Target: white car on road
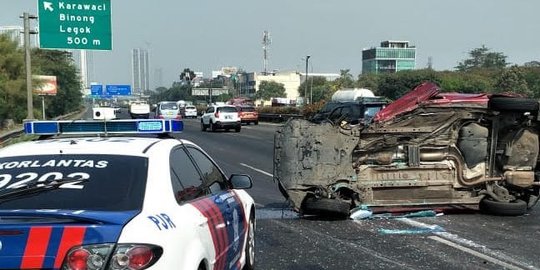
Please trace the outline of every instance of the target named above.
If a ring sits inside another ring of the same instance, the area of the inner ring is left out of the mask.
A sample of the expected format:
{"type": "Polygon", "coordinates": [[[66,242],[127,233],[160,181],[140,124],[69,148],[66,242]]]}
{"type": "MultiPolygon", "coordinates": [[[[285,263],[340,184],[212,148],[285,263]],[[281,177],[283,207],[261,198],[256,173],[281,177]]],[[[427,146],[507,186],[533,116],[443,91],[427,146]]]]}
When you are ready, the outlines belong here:
{"type": "Polygon", "coordinates": [[[147,102],[138,101],[130,104],[129,109],[130,116],[135,119],[136,118],[141,118],[148,119],[150,114],[150,106],[147,102]]]}
{"type": "Polygon", "coordinates": [[[216,131],[218,129],[224,129],[226,130],[233,129],[237,132],[240,132],[241,128],[241,121],[238,110],[235,106],[229,105],[212,105],[207,108],[206,112],[202,115],[201,120],[201,130],[206,131],[209,127],[212,131],[216,131]]]}
{"type": "Polygon", "coordinates": [[[195,106],[191,105],[186,105],[188,106],[185,106],[183,110],[184,110],[184,117],[187,118],[191,118],[189,117],[196,118],[197,116],[197,108],[195,106]]]}

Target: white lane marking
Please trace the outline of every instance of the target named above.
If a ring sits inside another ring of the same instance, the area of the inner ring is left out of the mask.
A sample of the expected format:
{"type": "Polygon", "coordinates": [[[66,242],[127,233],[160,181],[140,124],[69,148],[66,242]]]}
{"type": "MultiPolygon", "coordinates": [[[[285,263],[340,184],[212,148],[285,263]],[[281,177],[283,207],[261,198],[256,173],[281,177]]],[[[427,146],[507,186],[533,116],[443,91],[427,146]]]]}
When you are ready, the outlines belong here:
{"type": "MultiPolygon", "coordinates": [[[[435,240],[455,248],[502,266],[509,269],[539,269],[531,265],[528,265],[500,252],[492,250],[483,245],[478,244],[473,241],[460,237],[457,235],[447,232],[434,232],[432,233],[438,236],[430,236],[429,239],[435,240]],[[480,250],[481,252],[476,251],[470,248],[474,248],[480,250]],[[499,260],[495,258],[503,259],[504,261],[499,260]]],[[[432,228],[438,225],[431,225],[407,218],[399,218],[398,220],[409,225],[421,228],[432,228]]]]}
{"type": "Polygon", "coordinates": [[[437,236],[429,236],[428,238],[439,242],[462,251],[490,262],[501,266],[505,268],[506,269],[511,269],[520,270],[524,268],[522,268],[506,263],[497,259],[484,254],[463,246],[459,245],[447,240],[437,236]]]}
{"type": "MultiPolygon", "coordinates": [[[[306,226],[300,227],[296,225],[289,225],[276,219],[272,219],[269,221],[283,228],[288,229],[294,232],[299,236],[304,238],[310,242],[318,244],[319,242],[326,243],[325,248],[331,249],[339,254],[342,252],[338,245],[334,245],[329,242],[333,242],[360,250],[367,257],[371,256],[380,259],[384,264],[379,263],[379,268],[383,269],[388,268],[384,266],[391,266],[395,265],[400,266],[399,269],[417,269],[407,265],[407,264],[388,257],[383,253],[378,252],[374,249],[370,249],[367,245],[357,244],[350,240],[341,239],[332,235],[327,232],[321,232],[306,226]]],[[[362,260],[371,261],[370,258],[362,258],[362,260]]],[[[353,254],[358,255],[358,252],[353,254]]]]}
{"type": "Polygon", "coordinates": [[[270,177],[273,177],[273,175],[269,173],[264,171],[248,165],[243,163],[240,163],[240,165],[246,167],[263,174],[270,177]]]}

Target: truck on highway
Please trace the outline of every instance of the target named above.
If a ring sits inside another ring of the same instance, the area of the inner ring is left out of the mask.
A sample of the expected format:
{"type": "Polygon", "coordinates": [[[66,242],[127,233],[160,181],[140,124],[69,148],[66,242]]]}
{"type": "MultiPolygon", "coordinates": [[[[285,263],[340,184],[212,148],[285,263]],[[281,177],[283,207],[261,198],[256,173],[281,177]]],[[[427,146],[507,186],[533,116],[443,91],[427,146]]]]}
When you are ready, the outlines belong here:
{"type": "Polygon", "coordinates": [[[333,123],[338,124],[344,121],[349,124],[357,124],[362,121],[368,121],[372,119],[376,113],[382,109],[387,103],[386,99],[382,97],[377,97],[370,89],[357,88],[353,89],[344,89],[336,91],[332,96],[330,101],[325,104],[310,120],[315,123],[320,123],[324,121],[328,121],[333,123]]]}
{"type": "Polygon", "coordinates": [[[499,215],[522,215],[532,208],[540,198],[540,178],[539,153],[540,117],[538,101],[514,95],[486,94],[445,93],[434,83],[427,82],[418,86],[397,100],[389,104],[376,113],[371,121],[354,125],[341,122],[337,124],[327,121],[316,123],[302,119],[291,119],[276,132],[274,140],[274,179],[282,193],[296,211],[308,215],[347,217],[352,209],[372,208],[405,207],[446,209],[456,206],[479,210],[483,213],[499,215]]]}
{"type": "Polygon", "coordinates": [[[96,120],[109,120],[116,119],[116,109],[112,107],[101,107],[97,106],[99,107],[93,107],[92,110],[93,119],[96,120]]]}
{"type": "Polygon", "coordinates": [[[129,109],[129,113],[132,119],[141,118],[147,119],[149,118],[151,109],[149,104],[143,101],[135,101],[130,104],[129,109]]]}

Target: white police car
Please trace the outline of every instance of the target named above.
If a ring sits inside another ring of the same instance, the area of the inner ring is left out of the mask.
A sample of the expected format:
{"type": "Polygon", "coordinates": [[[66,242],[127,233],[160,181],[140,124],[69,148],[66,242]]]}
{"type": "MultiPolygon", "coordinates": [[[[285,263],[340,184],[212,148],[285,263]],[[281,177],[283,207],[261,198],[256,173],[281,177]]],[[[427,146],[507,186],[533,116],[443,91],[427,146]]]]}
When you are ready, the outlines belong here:
{"type": "Polygon", "coordinates": [[[112,136],[120,133],[137,134],[180,132],[183,122],[176,120],[142,120],[86,121],[42,121],[25,123],[25,132],[45,136],[63,134],[63,136],[15,144],[0,150],[0,269],[74,269],[79,270],[114,269],[253,269],[255,216],[254,200],[243,190],[251,187],[252,181],[248,175],[233,175],[227,178],[213,160],[200,147],[188,141],[164,138],[112,136]],[[69,137],[65,134],[76,134],[69,137]]]}

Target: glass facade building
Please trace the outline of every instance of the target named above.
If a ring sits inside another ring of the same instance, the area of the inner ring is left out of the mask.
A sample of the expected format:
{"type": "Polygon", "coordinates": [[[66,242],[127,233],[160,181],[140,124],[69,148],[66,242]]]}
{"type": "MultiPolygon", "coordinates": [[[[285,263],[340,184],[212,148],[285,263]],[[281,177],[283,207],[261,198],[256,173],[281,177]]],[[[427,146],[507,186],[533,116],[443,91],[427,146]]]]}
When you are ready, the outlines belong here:
{"type": "Polygon", "coordinates": [[[362,73],[391,73],[403,70],[410,70],[415,69],[416,61],[416,48],[413,46],[409,46],[409,41],[383,41],[380,46],[368,49],[364,49],[362,53],[362,73]]]}

